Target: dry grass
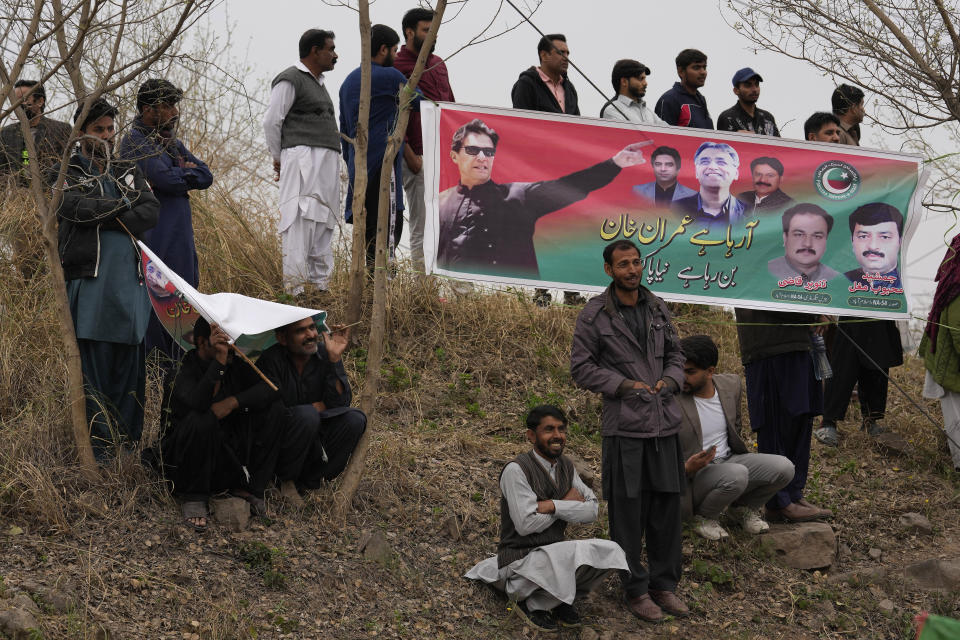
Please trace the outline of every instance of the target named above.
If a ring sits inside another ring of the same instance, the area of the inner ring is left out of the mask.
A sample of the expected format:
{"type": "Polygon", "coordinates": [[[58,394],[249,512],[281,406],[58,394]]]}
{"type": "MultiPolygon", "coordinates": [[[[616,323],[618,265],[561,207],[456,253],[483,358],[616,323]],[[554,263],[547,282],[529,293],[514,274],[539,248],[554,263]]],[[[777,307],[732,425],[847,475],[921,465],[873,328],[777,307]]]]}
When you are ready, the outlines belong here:
{"type": "MultiPolygon", "coordinates": [[[[0,252],[0,477],[0,512],[6,553],[0,558],[0,574],[10,586],[33,580],[71,592],[78,606],[73,613],[44,612],[41,626],[45,638],[92,638],[97,625],[106,624],[121,638],[372,638],[509,638],[525,633],[496,596],[459,578],[475,561],[494,550],[499,516],[497,478],[502,464],[525,447],[520,419],[530,405],[545,401],[561,403],[571,415],[570,447],[599,470],[600,404],[594,395],[572,387],[567,359],[576,309],[537,307],[518,291],[458,295],[442,281],[401,271],[389,286],[387,351],[367,473],[347,521],[331,521],[332,494],[328,489],[312,494],[304,513],[279,512],[272,524],[257,524],[239,535],[216,530],[199,537],[178,526],[178,511],[159,483],[127,455],[103,469],[101,485],[88,486],[74,469],[63,402],[64,366],[45,273],[24,281],[6,252],[0,252]],[[362,536],[373,530],[384,530],[396,555],[382,564],[365,561],[357,548],[362,536]],[[240,548],[263,544],[275,572],[285,576],[282,590],[240,560],[240,548]],[[464,537],[453,540],[440,531],[453,517],[464,537]],[[11,523],[26,531],[12,536],[11,523]]],[[[958,616],[956,594],[926,594],[892,579],[869,585],[831,584],[824,576],[785,569],[774,563],[754,540],[736,532],[728,545],[716,545],[685,536],[685,577],[680,589],[697,613],[691,620],[646,630],[650,637],[806,638],[903,638],[910,616],[923,607],[958,616]],[[894,613],[880,616],[876,604],[884,598],[896,603],[894,613]]],[[[880,547],[885,567],[939,555],[960,556],[958,478],[949,470],[938,434],[892,389],[888,422],[914,444],[908,459],[888,459],[854,428],[858,410],[852,406],[839,450],[814,446],[809,491],[812,499],[835,508],[835,527],[846,549],[834,572],[873,566],[867,551],[880,547]],[[933,539],[903,537],[895,520],[904,511],[924,511],[937,527],[933,539]]],[[[281,300],[279,250],[270,213],[214,189],[194,199],[203,291],[227,290],[281,300]]],[[[680,305],[675,308],[680,334],[709,333],[720,343],[722,371],[741,372],[732,317],[719,309],[680,305]]],[[[613,580],[587,601],[584,610],[593,627],[625,635],[639,629],[618,603],[613,580]]],[[[923,366],[913,357],[893,375],[904,386],[919,395],[923,366]]],[[[155,439],[159,381],[153,371],[148,395],[145,445],[155,439]]],[[[358,394],[366,366],[362,324],[360,344],[345,362],[358,394]]],[[[329,307],[334,320],[343,313],[346,277],[341,256],[329,307]]],[[[6,234],[29,218],[23,208],[6,204],[0,211],[0,232],[6,234]]],[[[575,528],[576,535],[605,535],[603,514],[598,524],[575,528]]],[[[939,419],[936,403],[925,405],[939,419]]]]}

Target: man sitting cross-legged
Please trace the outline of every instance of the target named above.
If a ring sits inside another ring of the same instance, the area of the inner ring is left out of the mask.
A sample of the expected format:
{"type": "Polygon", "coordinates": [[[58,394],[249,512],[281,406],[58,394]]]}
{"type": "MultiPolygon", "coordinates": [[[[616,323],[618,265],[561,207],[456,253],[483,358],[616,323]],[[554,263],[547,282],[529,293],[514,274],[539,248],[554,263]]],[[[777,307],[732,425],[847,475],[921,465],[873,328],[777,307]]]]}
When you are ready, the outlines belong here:
{"type": "MultiPolygon", "coordinates": [[[[350,407],[352,391],[341,359],[349,340],[349,333],[334,325],[332,333],[320,334],[313,319],[308,318],[275,330],[277,343],[264,351],[257,362],[258,367],[279,387],[283,404],[287,406],[297,426],[309,433],[309,439],[303,451],[304,459],[292,482],[281,482],[281,494],[296,505],[300,502],[298,490],[319,488],[323,481],[332,481],[344,470],[366,427],[366,416],[361,410],[350,407]]],[[[260,384],[261,392],[267,388],[265,384],[260,384]]]]}
{"type": "Polygon", "coordinates": [[[561,409],[551,405],[542,405],[533,409],[526,418],[527,438],[534,447],[506,465],[500,475],[501,501],[501,522],[498,554],[476,564],[465,577],[486,582],[519,603],[516,607],[532,626],[544,631],[556,631],[559,625],[578,626],[581,619],[573,604],[575,598],[587,594],[611,569],[628,570],[625,554],[615,542],[600,539],[563,540],[567,522],[591,523],[597,519],[598,505],[595,495],[580,479],[569,459],[562,455],[566,441],[567,420],[561,409]]]}
{"type": "Polygon", "coordinates": [[[695,515],[695,531],[704,538],[716,541],[729,535],[716,520],[729,505],[738,506],[744,530],[753,534],[764,532],[769,526],[756,511],[795,476],[794,465],[784,456],[748,452],[740,436],[742,382],[738,375],[716,373],[718,350],[710,336],[698,335],[685,338],[680,342],[685,356],[683,393],[679,396],[682,413],[680,440],[691,490],[684,496],[686,513],[695,515]]]}
{"type": "Polygon", "coordinates": [[[275,474],[284,479],[303,462],[296,457],[309,443],[273,392],[265,394],[259,391],[259,378],[249,365],[234,358],[229,346],[229,336],[217,326],[199,317],[194,327],[195,348],[184,355],[178,371],[169,373],[166,381],[162,414],[166,424],[161,436],[164,475],[172,484],[173,493],[181,500],[184,522],[200,532],[207,527],[207,501],[211,495],[226,490],[249,501],[255,514],[264,516],[263,492],[275,474]]]}

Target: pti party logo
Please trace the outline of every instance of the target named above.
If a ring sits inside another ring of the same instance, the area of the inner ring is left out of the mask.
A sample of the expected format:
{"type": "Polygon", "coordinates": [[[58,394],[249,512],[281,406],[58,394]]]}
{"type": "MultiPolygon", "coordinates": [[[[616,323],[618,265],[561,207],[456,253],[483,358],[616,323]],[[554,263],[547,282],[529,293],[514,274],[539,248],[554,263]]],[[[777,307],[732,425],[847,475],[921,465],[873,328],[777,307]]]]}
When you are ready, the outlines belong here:
{"type": "Polygon", "coordinates": [[[816,170],[814,176],[814,184],[817,190],[823,197],[837,201],[845,200],[851,197],[858,191],[861,181],[860,174],[853,166],[843,161],[833,160],[822,163],[816,170]]]}

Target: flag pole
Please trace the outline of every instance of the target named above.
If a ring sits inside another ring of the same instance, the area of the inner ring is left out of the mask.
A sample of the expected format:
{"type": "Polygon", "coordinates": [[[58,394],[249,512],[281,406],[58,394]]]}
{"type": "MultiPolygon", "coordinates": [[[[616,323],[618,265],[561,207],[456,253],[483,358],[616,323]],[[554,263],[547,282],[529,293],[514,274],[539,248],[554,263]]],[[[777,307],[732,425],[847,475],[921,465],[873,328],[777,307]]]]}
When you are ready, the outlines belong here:
{"type": "Polygon", "coordinates": [[[279,391],[278,387],[259,369],[253,361],[249,359],[247,355],[243,353],[243,351],[237,347],[235,343],[230,343],[231,347],[237,355],[249,365],[270,388],[275,392],[279,391]]]}

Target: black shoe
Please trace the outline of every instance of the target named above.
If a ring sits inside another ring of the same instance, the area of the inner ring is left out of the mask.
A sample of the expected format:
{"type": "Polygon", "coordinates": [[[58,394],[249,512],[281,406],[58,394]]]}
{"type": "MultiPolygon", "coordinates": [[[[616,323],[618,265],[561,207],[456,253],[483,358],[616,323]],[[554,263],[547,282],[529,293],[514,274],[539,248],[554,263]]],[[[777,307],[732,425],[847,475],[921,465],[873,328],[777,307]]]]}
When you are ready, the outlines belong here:
{"type": "Polygon", "coordinates": [[[556,633],[559,627],[551,612],[542,610],[528,610],[524,601],[516,605],[516,609],[522,619],[531,626],[543,632],[550,633],[556,633]]]}
{"type": "Polygon", "coordinates": [[[582,626],[582,619],[578,611],[573,605],[562,603],[553,609],[554,616],[560,625],[570,627],[577,627],[582,626]]]}

